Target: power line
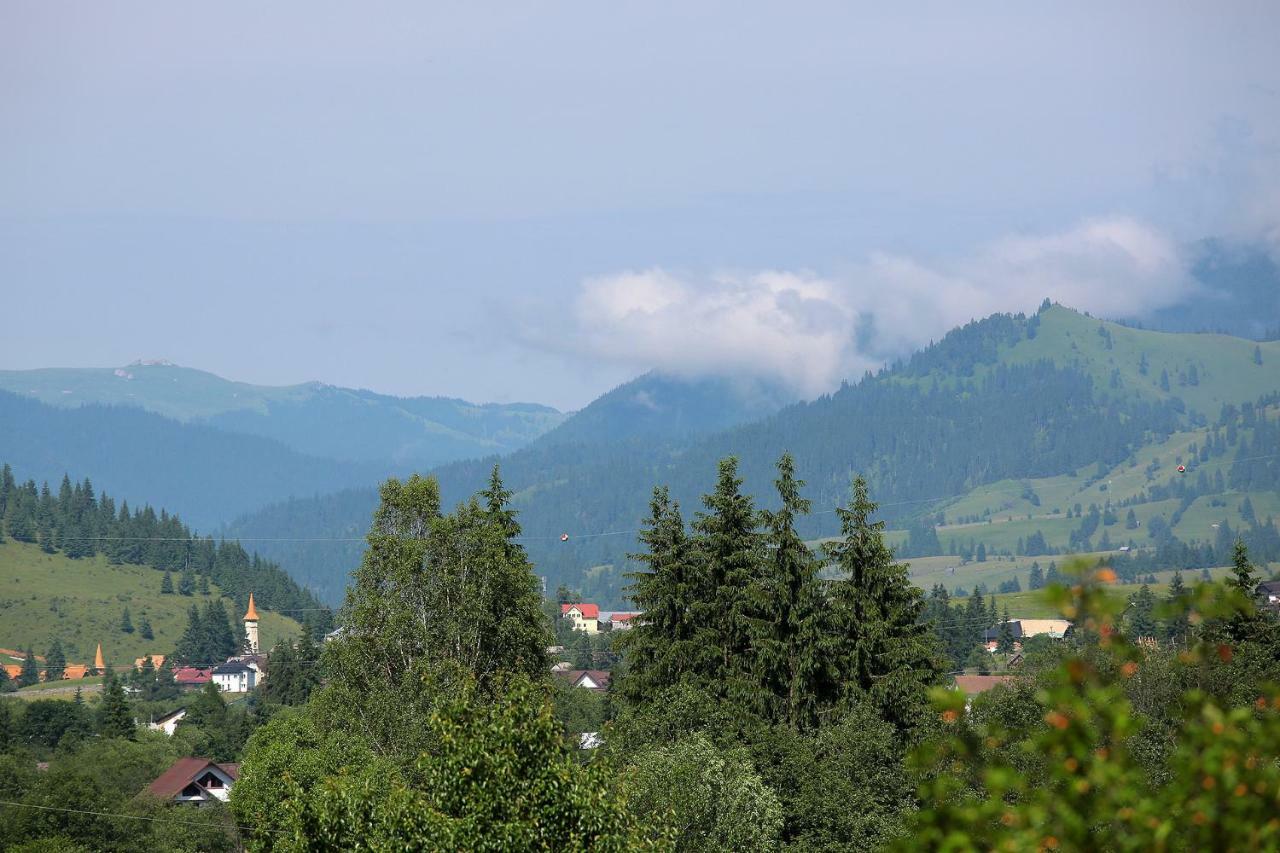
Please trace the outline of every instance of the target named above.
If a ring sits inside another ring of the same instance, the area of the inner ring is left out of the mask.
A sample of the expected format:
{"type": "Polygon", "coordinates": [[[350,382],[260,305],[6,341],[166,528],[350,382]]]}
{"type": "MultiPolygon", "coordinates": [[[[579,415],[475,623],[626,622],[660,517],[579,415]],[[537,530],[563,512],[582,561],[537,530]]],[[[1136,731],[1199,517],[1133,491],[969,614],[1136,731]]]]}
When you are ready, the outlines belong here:
{"type": "Polygon", "coordinates": [[[119,812],[110,812],[50,806],[0,800],[0,806],[6,806],[102,817],[112,817],[166,823],[175,823],[195,826],[214,827],[224,829],[235,829],[242,832],[267,832],[286,835],[287,831],[267,828],[256,828],[229,823],[219,823],[203,821],[194,821],[181,818],[135,815],[119,812]]]}

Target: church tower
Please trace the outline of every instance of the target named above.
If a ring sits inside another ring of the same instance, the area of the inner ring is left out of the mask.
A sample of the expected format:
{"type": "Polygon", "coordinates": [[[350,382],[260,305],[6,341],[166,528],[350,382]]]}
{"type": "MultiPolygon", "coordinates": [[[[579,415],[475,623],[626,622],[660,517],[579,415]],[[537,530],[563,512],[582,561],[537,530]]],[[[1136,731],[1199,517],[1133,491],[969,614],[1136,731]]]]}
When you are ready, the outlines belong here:
{"type": "Polygon", "coordinates": [[[252,591],[249,597],[248,609],[244,617],[244,621],[247,650],[250,654],[259,654],[259,644],[258,623],[259,619],[252,591]]]}
{"type": "Polygon", "coordinates": [[[105,674],[105,670],[106,668],[102,651],[101,643],[99,642],[97,645],[94,664],[94,669],[98,671],[101,674],[105,674]]]}

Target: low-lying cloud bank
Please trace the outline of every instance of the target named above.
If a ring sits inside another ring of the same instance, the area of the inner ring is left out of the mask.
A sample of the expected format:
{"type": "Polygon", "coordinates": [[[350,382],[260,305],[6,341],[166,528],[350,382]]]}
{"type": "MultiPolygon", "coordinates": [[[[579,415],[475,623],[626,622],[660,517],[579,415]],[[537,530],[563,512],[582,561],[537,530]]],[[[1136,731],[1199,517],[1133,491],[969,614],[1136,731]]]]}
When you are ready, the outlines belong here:
{"type": "Polygon", "coordinates": [[[879,253],[844,275],[826,276],[803,270],[728,271],[699,275],[657,268],[599,276],[583,282],[572,313],[572,328],[560,338],[562,345],[586,355],[643,369],[653,367],[680,375],[750,375],[782,380],[807,396],[817,395],[894,357],[911,352],[969,320],[1004,311],[1032,311],[1045,297],[1103,316],[1142,316],[1185,299],[1196,286],[1175,243],[1150,226],[1129,218],[1116,217],[1089,221],[1059,234],[1006,237],[950,264],[928,264],[909,257],[879,253]]]}

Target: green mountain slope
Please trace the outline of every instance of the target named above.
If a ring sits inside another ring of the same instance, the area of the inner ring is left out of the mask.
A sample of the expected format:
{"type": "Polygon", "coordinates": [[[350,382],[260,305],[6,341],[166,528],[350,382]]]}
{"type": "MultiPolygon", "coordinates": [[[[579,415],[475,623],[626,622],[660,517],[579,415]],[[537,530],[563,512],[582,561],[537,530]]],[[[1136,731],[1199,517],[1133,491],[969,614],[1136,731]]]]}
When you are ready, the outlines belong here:
{"type": "Polygon", "coordinates": [[[479,405],[456,399],[437,397],[402,398],[314,383],[275,387],[230,381],[207,372],[161,362],[137,363],[122,368],[52,369],[0,372],[0,389],[53,406],[72,407],[94,404],[136,407],[175,420],[275,439],[298,453],[347,461],[381,461],[433,465],[461,458],[512,451],[558,425],[566,416],[550,407],[524,403],[479,405]]]}
{"type": "MultiPolygon", "coordinates": [[[[61,641],[69,663],[92,663],[96,645],[100,642],[109,665],[131,664],[139,656],[171,653],[187,624],[187,612],[193,601],[203,606],[207,596],[161,595],[162,571],[141,565],[110,565],[103,555],[74,560],[60,553],[48,554],[35,545],[11,541],[0,543],[0,648],[21,650],[30,646],[41,656],[55,639],[61,641]],[[135,630],[145,618],[152,626],[155,639],[145,640],[137,629],[132,634],[121,631],[121,614],[128,607],[135,630]]],[[[296,637],[302,626],[296,620],[260,607],[260,642],[268,648],[280,637],[296,637]]],[[[234,620],[244,613],[213,584],[210,596],[220,600],[234,620]]]]}
{"type": "MultiPolygon", "coordinates": [[[[813,538],[833,534],[837,523],[831,511],[844,498],[853,472],[867,473],[886,519],[905,525],[987,485],[1009,480],[1081,477],[1081,471],[1114,471],[1146,447],[1183,431],[1203,428],[1219,418],[1224,403],[1237,406],[1280,390],[1280,345],[1209,335],[1170,334],[1132,329],[1054,306],[1032,317],[998,315],[965,326],[906,362],[818,400],[789,406],[766,418],[710,435],[681,440],[643,436],[622,440],[588,431],[572,442],[539,441],[505,458],[502,464],[525,530],[527,548],[551,587],[563,581],[606,603],[619,604],[625,560],[653,485],[667,484],[690,516],[713,481],[716,459],[738,454],[747,489],[769,504],[774,462],[783,451],[793,452],[815,509],[802,532],[813,538]]],[[[443,466],[436,471],[448,499],[461,499],[483,485],[490,460],[443,466]]],[[[271,510],[276,528],[323,535],[312,519],[337,505],[304,501],[271,510]]],[[[342,517],[331,516],[325,530],[365,529],[375,497],[371,491],[346,495],[342,517]]],[[[336,556],[323,567],[339,581],[358,559],[358,547],[329,542],[319,547],[336,556]]],[[[258,525],[251,516],[231,528],[238,535],[265,535],[271,525],[258,525]]],[[[268,551],[286,566],[300,565],[287,542],[268,551]]]]}

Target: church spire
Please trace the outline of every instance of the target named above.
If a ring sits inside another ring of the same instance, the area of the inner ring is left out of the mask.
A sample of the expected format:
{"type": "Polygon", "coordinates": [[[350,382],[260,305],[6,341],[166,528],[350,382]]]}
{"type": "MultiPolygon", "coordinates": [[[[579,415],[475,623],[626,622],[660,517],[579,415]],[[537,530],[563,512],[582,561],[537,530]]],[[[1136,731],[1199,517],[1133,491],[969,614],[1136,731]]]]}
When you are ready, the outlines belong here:
{"type": "Polygon", "coordinates": [[[102,649],[100,641],[97,645],[94,664],[94,668],[100,672],[105,671],[105,664],[102,649]]]}
{"type": "Polygon", "coordinates": [[[246,613],[244,616],[244,621],[258,621],[259,617],[256,610],[253,594],[251,591],[249,598],[248,608],[246,613]]]}

